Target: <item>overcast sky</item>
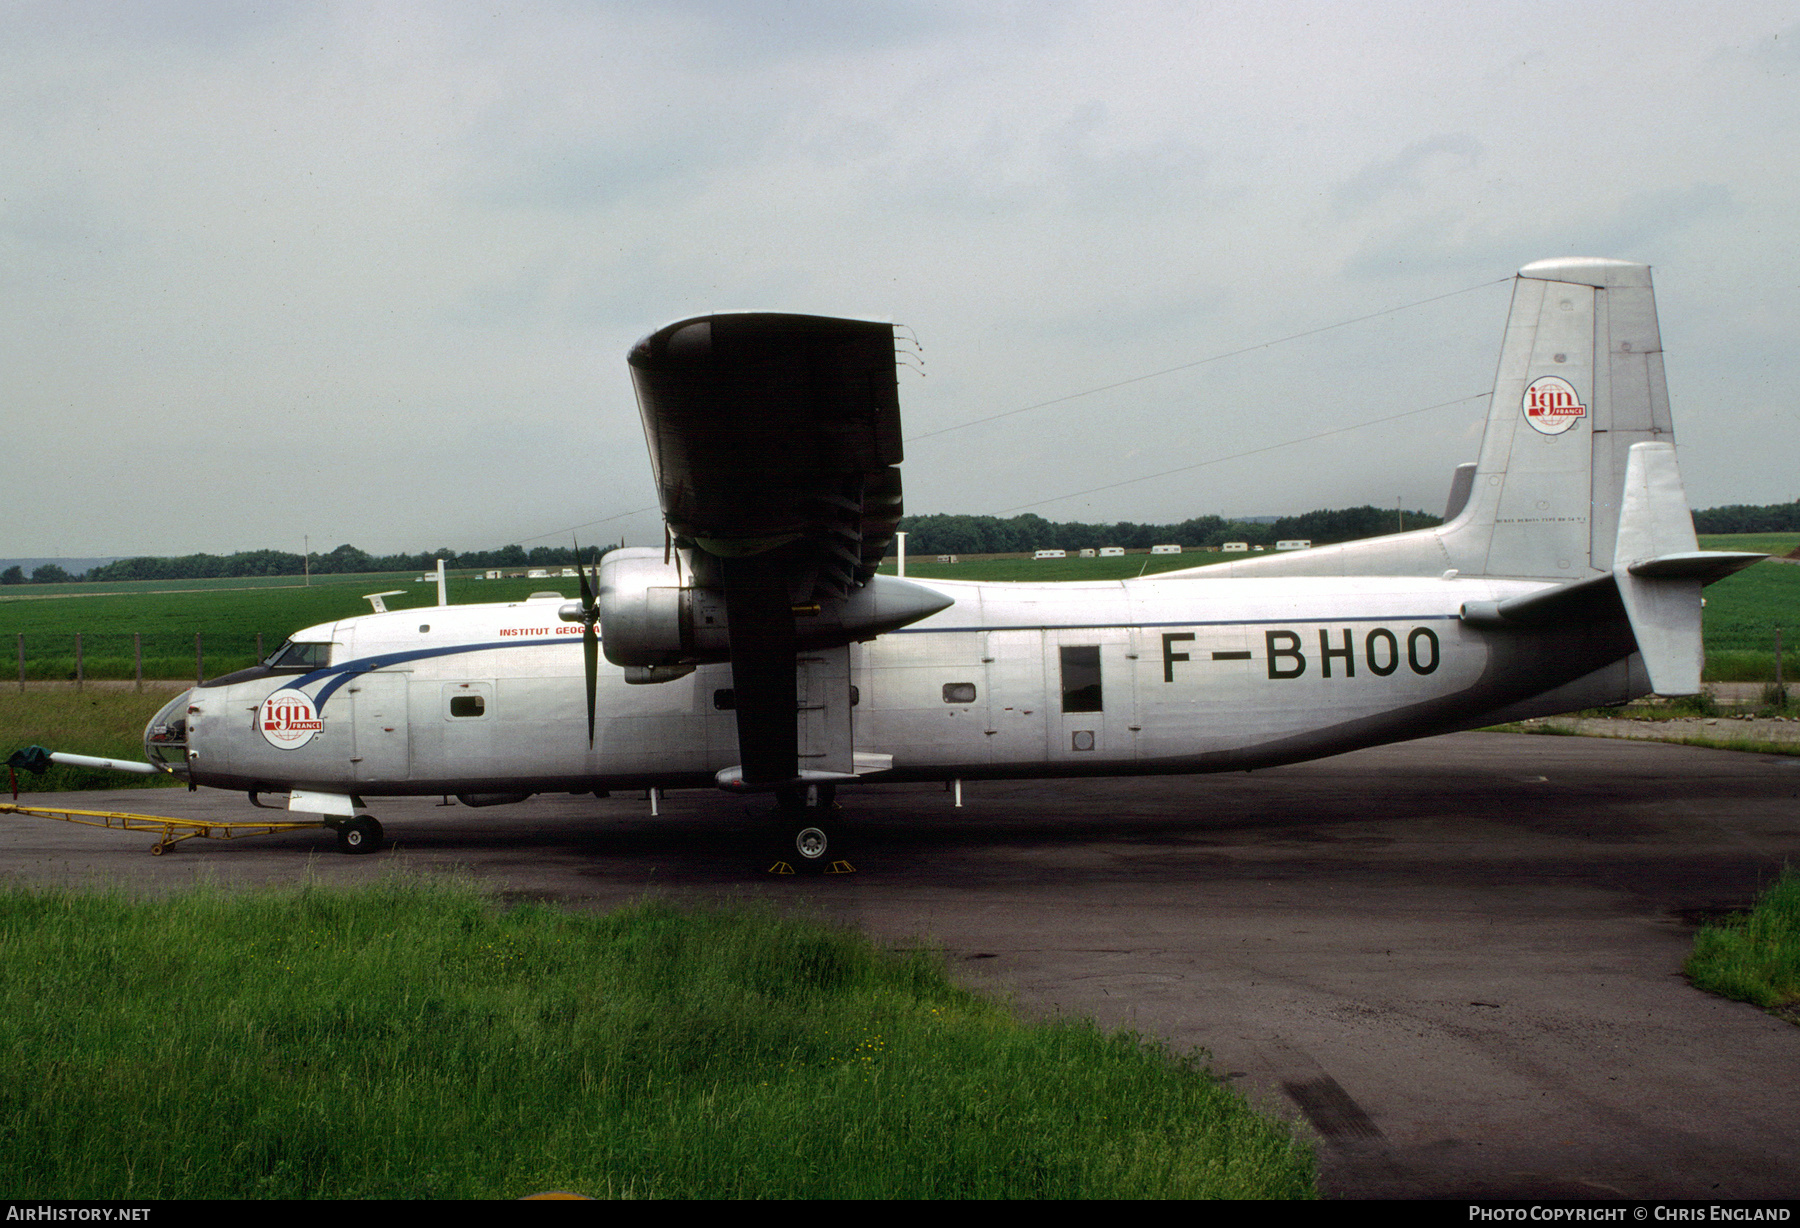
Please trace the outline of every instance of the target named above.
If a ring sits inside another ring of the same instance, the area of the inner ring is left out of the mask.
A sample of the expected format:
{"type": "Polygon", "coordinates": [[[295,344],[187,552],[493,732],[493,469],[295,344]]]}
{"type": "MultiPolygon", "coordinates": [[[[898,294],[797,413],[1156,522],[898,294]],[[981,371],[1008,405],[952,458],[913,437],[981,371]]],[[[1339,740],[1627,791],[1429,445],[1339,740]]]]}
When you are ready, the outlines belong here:
{"type": "Polygon", "coordinates": [[[160,554],[352,543],[376,552],[568,541],[661,541],[655,499],[624,359],[631,342],[662,323],[715,309],[758,309],[894,319],[919,338],[924,374],[902,370],[908,510],[1160,521],[1374,503],[1441,510],[1454,464],[1474,457],[1484,402],[1461,400],[1491,387],[1512,272],[1534,258],[1597,254],[1653,264],[1683,469],[1694,506],[1800,498],[1800,3],[1768,3],[1003,3],[698,1],[506,4],[0,2],[0,418],[7,428],[0,556],[160,554]],[[965,429],[946,428],[1397,307],[1405,310],[965,429]],[[1418,409],[1423,413],[1146,481],[1112,485],[1418,409]]]}

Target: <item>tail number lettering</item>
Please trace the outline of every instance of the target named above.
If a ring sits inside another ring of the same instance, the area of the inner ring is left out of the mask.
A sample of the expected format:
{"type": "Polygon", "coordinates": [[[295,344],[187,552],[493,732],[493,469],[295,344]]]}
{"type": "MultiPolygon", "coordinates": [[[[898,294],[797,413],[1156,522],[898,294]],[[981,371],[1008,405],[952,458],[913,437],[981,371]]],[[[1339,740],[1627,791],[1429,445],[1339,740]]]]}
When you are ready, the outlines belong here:
{"type": "MultiPolygon", "coordinates": [[[[1403,651],[1399,637],[1389,628],[1377,627],[1366,633],[1361,642],[1361,666],[1369,673],[1382,678],[1394,674],[1403,659],[1413,674],[1424,676],[1436,672],[1441,661],[1441,646],[1436,632],[1428,627],[1415,627],[1407,632],[1403,651]]],[[[1268,676],[1271,680],[1304,677],[1309,664],[1300,632],[1285,629],[1264,631],[1268,676]]],[[[1335,634],[1321,627],[1318,632],[1317,658],[1323,678],[1355,677],[1358,660],[1357,646],[1353,630],[1345,628],[1335,634]]]]}

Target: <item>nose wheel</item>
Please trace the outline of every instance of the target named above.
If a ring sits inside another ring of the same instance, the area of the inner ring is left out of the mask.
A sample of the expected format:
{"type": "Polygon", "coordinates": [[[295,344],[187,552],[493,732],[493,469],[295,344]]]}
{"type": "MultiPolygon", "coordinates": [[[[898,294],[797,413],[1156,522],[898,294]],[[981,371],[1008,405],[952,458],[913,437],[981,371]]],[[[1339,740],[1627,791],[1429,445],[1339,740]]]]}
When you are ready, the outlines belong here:
{"type": "Polygon", "coordinates": [[[382,826],[372,815],[362,814],[345,821],[338,828],[338,844],[340,852],[347,854],[366,854],[378,851],[384,843],[384,834],[382,826]]]}

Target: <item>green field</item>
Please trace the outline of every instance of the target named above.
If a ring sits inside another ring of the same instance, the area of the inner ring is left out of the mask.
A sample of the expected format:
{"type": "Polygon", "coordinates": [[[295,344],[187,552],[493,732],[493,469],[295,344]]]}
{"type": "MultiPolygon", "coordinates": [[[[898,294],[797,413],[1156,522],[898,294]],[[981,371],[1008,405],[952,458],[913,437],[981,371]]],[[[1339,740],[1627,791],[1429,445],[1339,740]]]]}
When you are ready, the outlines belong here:
{"type": "MultiPolygon", "coordinates": [[[[1181,555],[1158,555],[1138,554],[1112,558],[1018,559],[993,558],[955,563],[938,563],[933,556],[909,556],[907,563],[909,577],[958,580],[1024,582],[1114,581],[1227,561],[1241,556],[1209,552],[1191,552],[1181,555]]],[[[895,564],[891,557],[880,566],[881,573],[894,574],[895,564]]]]}
{"type": "Polygon", "coordinates": [[[1699,542],[1701,548],[1707,550],[1730,550],[1765,553],[1778,556],[1787,554],[1800,546],[1800,533],[1782,533],[1700,535],[1699,542]]]}
{"type": "MultiPolygon", "coordinates": [[[[182,684],[147,684],[143,693],[129,688],[88,687],[78,693],[70,688],[19,690],[0,687],[0,759],[34,744],[48,749],[137,762],[145,761],[144,727],[163,705],[182,689],[182,684]]],[[[23,771],[15,773],[21,794],[70,790],[176,786],[184,783],[170,774],[151,776],[55,765],[40,776],[23,771]]]]}
{"type": "MultiPolygon", "coordinates": [[[[195,677],[195,634],[201,634],[206,676],[212,677],[255,663],[258,634],[267,654],[298,629],[372,611],[362,594],[405,588],[406,596],[386,598],[389,610],[435,605],[436,584],[416,583],[417,572],[316,578],[311,588],[294,582],[238,587],[222,580],[200,589],[198,581],[135,582],[135,593],[92,593],[83,585],[33,586],[4,591],[0,604],[0,677],[17,678],[17,636],[24,634],[27,679],[69,679],[75,677],[74,635],[82,634],[83,673],[86,678],[131,679],[134,675],[134,633],[142,636],[145,677],[175,679],[195,677]]],[[[576,579],[483,580],[455,577],[447,584],[449,598],[456,603],[520,600],[535,591],[558,591],[573,599],[578,592],[576,579]]]]}
{"type": "Polygon", "coordinates": [[[955,985],[931,949],[885,950],[850,931],[750,910],[684,911],[656,902],[597,917],[532,906],[502,911],[469,886],[396,878],[359,890],[189,891],[156,901],[24,887],[0,893],[0,1193],[14,1199],[513,1198],[555,1188],[599,1197],[945,1199],[1313,1197],[1313,1159],[1289,1125],[1260,1115],[1194,1056],[1068,1018],[1033,1024],[955,985]]]}

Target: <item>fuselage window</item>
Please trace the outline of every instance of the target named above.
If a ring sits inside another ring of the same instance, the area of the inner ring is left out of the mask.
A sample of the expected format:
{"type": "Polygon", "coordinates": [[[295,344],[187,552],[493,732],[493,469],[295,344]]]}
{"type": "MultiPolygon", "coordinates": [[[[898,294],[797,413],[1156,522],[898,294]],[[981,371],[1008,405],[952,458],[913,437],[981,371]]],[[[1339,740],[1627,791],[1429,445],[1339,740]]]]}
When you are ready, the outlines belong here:
{"type": "Polygon", "coordinates": [[[451,717],[479,717],[485,714],[485,698],[479,694],[451,696],[449,703],[449,709],[451,717]]]}
{"type": "Polygon", "coordinates": [[[942,692],[943,702],[950,704],[966,704],[975,702],[977,695],[976,685],[972,683],[947,683],[943,685],[942,692]]]}
{"type": "Polygon", "coordinates": [[[1064,646],[1060,648],[1062,688],[1062,711],[1066,713],[1099,712],[1103,710],[1099,646],[1064,646]]]}

